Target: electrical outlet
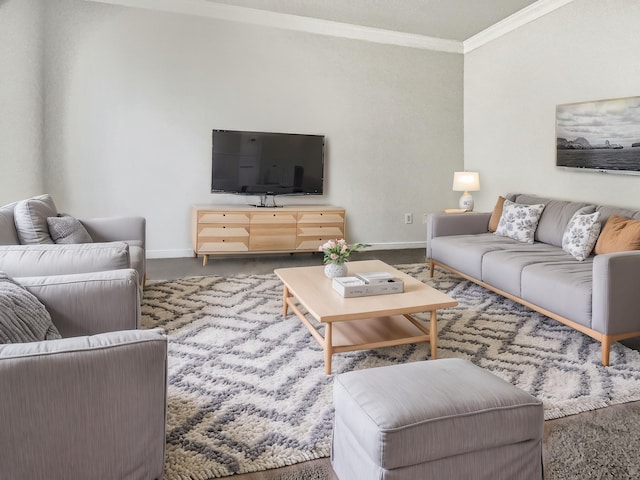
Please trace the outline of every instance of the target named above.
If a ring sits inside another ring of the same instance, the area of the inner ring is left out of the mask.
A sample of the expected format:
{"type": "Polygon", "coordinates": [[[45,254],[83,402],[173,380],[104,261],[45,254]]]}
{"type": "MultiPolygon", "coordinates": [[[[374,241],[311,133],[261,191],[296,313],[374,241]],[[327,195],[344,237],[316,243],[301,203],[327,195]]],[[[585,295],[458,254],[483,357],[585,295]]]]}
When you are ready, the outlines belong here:
{"type": "Polygon", "coordinates": [[[424,216],[423,217],[422,222],[423,224],[427,224],[428,222],[428,215],[430,215],[426,213],[422,215],[424,216]]]}
{"type": "Polygon", "coordinates": [[[405,224],[412,224],[413,222],[413,218],[412,213],[406,213],[404,214],[405,224]]]}

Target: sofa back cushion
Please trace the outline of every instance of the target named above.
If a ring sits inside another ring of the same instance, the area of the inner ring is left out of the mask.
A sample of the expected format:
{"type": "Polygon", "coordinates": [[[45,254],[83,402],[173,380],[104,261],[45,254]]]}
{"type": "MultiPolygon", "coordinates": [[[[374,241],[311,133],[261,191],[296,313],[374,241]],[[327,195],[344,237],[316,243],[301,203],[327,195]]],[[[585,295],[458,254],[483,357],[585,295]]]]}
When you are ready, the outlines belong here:
{"type": "MultiPolygon", "coordinates": [[[[582,202],[575,202],[551,199],[534,195],[516,194],[514,202],[527,205],[544,203],[545,207],[539,220],[537,228],[533,240],[556,246],[562,247],[563,236],[566,228],[575,213],[582,208],[588,207],[589,204],[582,202]]],[[[597,209],[594,205],[591,212],[585,211],[582,213],[591,213],[597,209]]]]}
{"type": "Polygon", "coordinates": [[[609,206],[598,206],[596,210],[600,212],[600,218],[603,228],[609,218],[613,215],[635,219],[640,220],[640,211],[625,208],[609,206]]]}
{"type": "Polygon", "coordinates": [[[16,245],[20,243],[16,230],[14,220],[14,209],[17,202],[15,202],[10,204],[0,207],[0,245],[16,245]]]}

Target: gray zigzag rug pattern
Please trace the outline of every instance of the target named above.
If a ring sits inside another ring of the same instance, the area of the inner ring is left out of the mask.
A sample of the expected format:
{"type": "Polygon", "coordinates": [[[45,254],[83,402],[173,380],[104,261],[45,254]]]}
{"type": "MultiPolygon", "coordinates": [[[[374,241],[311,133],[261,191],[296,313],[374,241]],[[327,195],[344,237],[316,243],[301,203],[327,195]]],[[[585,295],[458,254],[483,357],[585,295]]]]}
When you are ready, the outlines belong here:
{"type": "MultiPolygon", "coordinates": [[[[332,400],[332,376],[325,375],[322,350],[296,316],[282,317],[282,285],[274,274],[230,277],[199,277],[149,284],[145,289],[142,308],[143,328],[163,327],[169,338],[169,374],[167,425],[166,479],[206,479],[265,470],[329,456],[333,415],[332,400]]],[[[438,311],[438,358],[466,358],[543,400],[546,419],[555,418],[640,399],[640,353],[616,343],[612,349],[610,368],[600,366],[600,344],[588,337],[459,277],[440,271],[430,280],[426,264],[416,264],[397,267],[409,274],[459,300],[458,307],[438,311]]],[[[333,373],[429,359],[428,343],[333,355],[333,373]]],[[[417,315],[428,325],[428,314],[417,315]]]]}

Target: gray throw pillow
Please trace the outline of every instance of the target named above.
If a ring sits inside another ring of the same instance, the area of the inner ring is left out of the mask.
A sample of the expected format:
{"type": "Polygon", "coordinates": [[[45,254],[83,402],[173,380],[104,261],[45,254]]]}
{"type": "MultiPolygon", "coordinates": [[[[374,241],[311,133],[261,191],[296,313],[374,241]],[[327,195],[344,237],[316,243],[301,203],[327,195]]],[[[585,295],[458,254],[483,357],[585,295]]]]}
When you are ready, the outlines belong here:
{"type": "Polygon", "coordinates": [[[69,244],[92,243],[93,240],[79,220],[67,214],[61,214],[56,217],[48,217],[47,222],[50,234],[53,240],[57,244],[69,244]]]}
{"type": "Polygon", "coordinates": [[[57,215],[57,210],[50,195],[46,194],[17,202],[13,211],[15,227],[21,244],[25,245],[36,244],[53,244],[54,242],[50,235],[47,220],[48,217],[53,217],[57,215]]]}
{"type": "Polygon", "coordinates": [[[31,293],[21,285],[16,282],[4,272],[0,272],[0,343],[25,343],[45,340],[60,339],[61,335],[53,324],[50,316],[43,304],[31,293]]]}

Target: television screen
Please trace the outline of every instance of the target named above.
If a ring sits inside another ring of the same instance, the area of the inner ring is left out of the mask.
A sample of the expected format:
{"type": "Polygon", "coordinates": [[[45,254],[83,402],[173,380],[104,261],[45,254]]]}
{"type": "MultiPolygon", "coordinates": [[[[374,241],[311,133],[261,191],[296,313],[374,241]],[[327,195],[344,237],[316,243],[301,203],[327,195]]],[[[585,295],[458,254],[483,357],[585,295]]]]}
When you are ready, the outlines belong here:
{"type": "Polygon", "coordinates": [[[296,195],[323,194],[324,154],[324,136],[317,135],[218,130],[212,130],[212,165],[211,192],[253,195],[296,195]]]}

